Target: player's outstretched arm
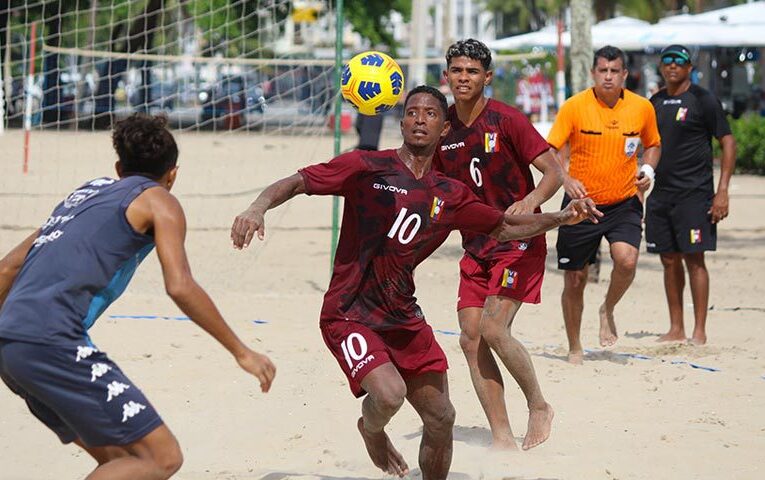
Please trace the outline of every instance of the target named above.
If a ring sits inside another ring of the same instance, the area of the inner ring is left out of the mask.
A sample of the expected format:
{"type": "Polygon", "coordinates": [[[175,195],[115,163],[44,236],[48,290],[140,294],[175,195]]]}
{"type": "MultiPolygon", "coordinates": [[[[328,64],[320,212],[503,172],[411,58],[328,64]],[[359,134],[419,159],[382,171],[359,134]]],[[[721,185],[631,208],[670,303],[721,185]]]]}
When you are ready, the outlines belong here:
{"type": "Polygon", "coordinates": [[[556,193],[563,183],[564,176],[564,172],[561,165],[555,157],[552,148],[538,156],[532,161],[532,165],[543,174],[543,175],[537,186],[521,200],[513,203],[508,209],[508,212],[514,214],[532,214],[537,207],[539,207],[556,193]]]}
{"type": "Polygon", "coordinates": [[[295,196],[306,192],[305,183],[301,174],[297,173],[291,176],[281,179],[265,188],[252,204],[235,218],[231,230],[231,239],[235,248],[240,249],[248,247],[253,237],[257,232],[258,239],[263,241],[265,232],[264,217],[266,211],[280,205],[295,196]]]}
{"type": "Polygon", "coordinates": [[[35,232],[26,238],[9,252],[5,257],[0,260],[0,307],[1,309],[18,273],[23,265],[25,258],[32,247],[34,240],[40,235],[40,229],[37,229],[35,232]]]}
{"type": "Polygon", "coordinates": [[[532,237],[562,225],[572,225],[588,219],[596,224],[603,215],[590,198],[572,200],[563,210],[557,212],[527,215],[513,215],[506,212],[503,221],[490,235],[502,242],[517,239],[522,239],[532,237]]]}
{"type": "Polygon", "coordinates": [[[165,286],[167,293],[184,313],[193,321],[217,340],[234,356],[240,367],[258,378],[263,392],[268,392],[275,375],[275,368],[269,358],[250,349],[240,340],[227,324],[208,295],[197,283],[192,276],[184,245],[186,230],[186,222],[184,213],[178,200],[165,190],[160,188],[154,188],[146,191],[138,197],[128,209],[128,219],[132,221],[130,209],[134,207],[147,211],[150,216],[158,255],[162,268],[165,286]]]}

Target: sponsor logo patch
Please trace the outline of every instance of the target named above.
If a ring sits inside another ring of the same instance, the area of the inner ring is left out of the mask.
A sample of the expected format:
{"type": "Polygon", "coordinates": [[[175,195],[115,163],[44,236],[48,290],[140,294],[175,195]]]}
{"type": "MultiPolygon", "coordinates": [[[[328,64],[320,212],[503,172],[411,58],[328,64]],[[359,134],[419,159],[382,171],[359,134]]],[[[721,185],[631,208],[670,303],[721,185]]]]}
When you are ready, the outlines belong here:
{"type": "Polygon", "coordinates": [[[683,107],[679,107],[677,112],[676,115],[676,121],[681,122],[685,121],[687,117],[688,109],[688,108],[683,107]]]}
{"type": "Polygon", "coordinates": [[[690,232],[690,243],[693,244],[697,244],[702,242],[702,237],[701,230],[699,229],[691,229],[690,232]]]}

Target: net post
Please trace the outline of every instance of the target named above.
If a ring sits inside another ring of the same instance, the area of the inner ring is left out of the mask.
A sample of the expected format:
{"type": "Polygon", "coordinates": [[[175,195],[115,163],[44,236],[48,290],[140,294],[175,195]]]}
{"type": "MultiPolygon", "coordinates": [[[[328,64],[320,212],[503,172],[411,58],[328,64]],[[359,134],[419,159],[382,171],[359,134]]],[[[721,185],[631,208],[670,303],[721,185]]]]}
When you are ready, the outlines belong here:
{"type": "MultiPolygon", "coordinates": [[[[341,147],[341,130],[342,96],[340,95],[342,62],[343,58],[343,0],[336,0],[336,35],[335,58],[335,68],[334,89],[335,93],[334,126],[334,156],[339,156],[341,147]]],[[[338,239],[339,221],[339,197],[333,195],[332,206],[332,227],[331,242],[330,265],[330,272],[332,272],[338,239]]]]}

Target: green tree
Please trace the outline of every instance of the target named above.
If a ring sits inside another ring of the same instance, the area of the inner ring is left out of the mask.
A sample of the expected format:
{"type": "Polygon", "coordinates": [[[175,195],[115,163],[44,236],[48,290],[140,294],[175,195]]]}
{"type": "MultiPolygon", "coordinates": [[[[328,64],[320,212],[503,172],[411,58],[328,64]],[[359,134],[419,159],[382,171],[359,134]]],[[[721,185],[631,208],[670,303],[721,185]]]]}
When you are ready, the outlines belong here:
{"type": "Polygon", "coordinates": [[[394,54],[397,45],[390,30],[390,14],[394,11],[399,12],[407,21],[411,16],[411,0],[344,0],[344,15],[355,31],[375,45],[388,45],[394,54]]]}

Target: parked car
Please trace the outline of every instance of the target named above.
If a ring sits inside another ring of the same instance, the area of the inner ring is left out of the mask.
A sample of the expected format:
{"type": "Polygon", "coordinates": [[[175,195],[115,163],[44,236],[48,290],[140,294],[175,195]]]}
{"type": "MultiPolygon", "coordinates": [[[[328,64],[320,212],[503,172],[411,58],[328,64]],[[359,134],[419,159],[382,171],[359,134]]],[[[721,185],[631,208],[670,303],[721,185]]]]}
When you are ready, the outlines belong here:
{"type": "Polygon", "coordinates": [[[217,127],[223,129],[236,129],[247,125],[247,113],[263,113],[266,105],[262,86],[248,82],[245,76],[232,75],[223,77],[211,87],[200,92],[199,97],[202,106],[201,117],[201,124],[206,127],[217,127]]]}

